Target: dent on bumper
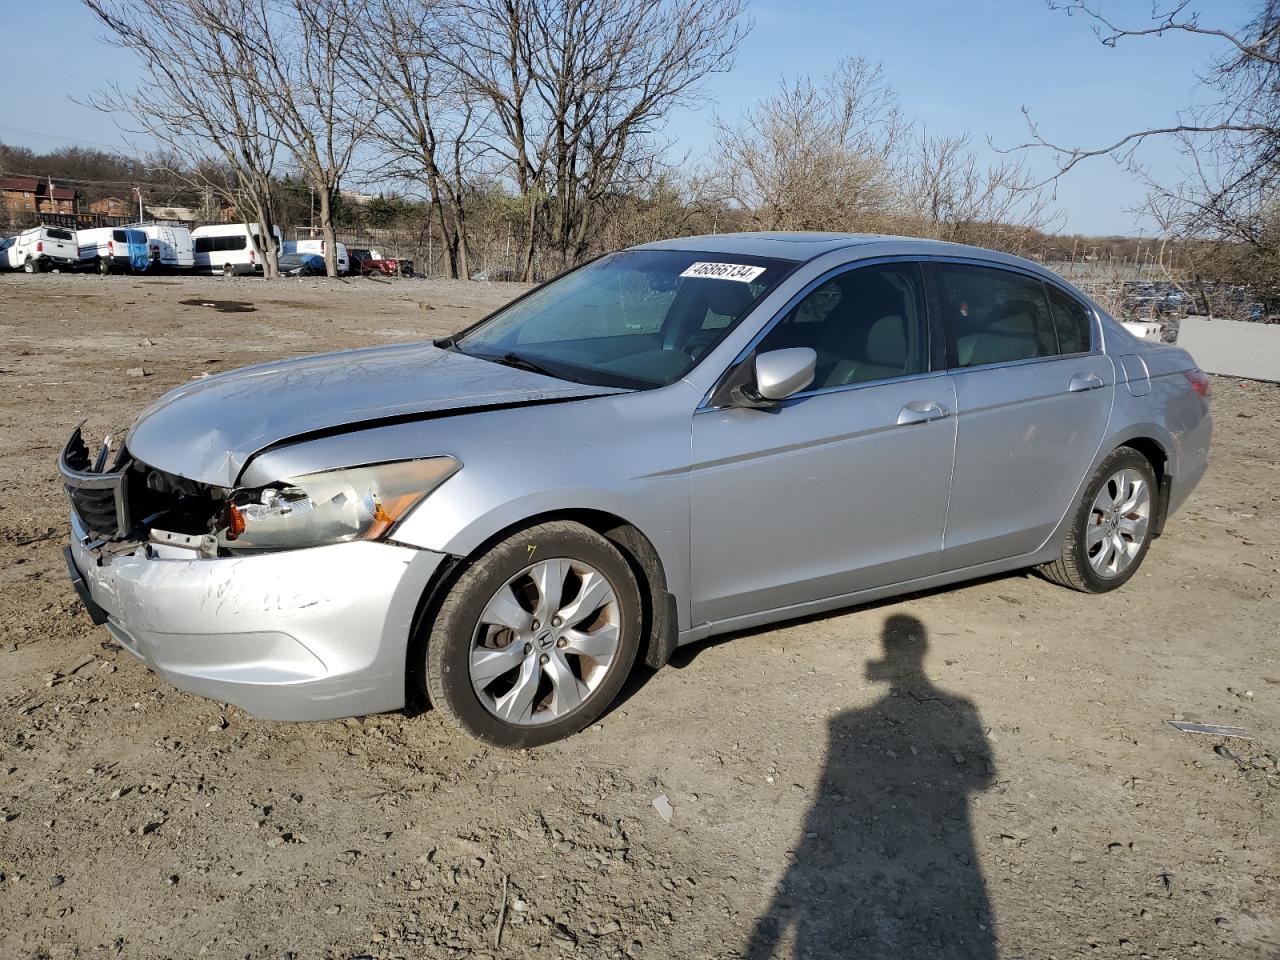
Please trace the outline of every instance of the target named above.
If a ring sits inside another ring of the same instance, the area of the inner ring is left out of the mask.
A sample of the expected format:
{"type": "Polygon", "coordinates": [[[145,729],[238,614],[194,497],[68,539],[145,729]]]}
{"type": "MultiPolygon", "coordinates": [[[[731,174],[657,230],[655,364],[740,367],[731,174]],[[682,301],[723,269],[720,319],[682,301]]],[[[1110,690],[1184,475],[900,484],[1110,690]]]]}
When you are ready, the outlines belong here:
{"type": "Polygon", "coordinates": [[[320,720],[392,710],[404,706],[407,645],[418,603],[444,555],[397,545],[360,542],[244,557],[190,560],[175,551],[143,547],[102,564],[84,545],[85,532],[73,514],[71,553],[93,599],[108,613],[107,627],[118,641],[175,687],[236,705],[259,717],[287,720],[320,720]]]}

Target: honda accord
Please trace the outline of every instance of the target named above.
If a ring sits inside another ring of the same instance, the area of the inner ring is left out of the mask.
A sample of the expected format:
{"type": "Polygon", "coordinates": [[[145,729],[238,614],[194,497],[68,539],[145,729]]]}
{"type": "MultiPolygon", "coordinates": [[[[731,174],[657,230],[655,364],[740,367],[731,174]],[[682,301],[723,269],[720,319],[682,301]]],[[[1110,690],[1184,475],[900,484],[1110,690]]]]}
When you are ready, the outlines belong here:
{"type": "Polygon", "coordinates": [[[1060,585],[1096,594],[1124,585],[1205,471],[1210,440],[1209,381],[1183,349],[1137,339],[1079,290],[1033,262],[969,246],[878,236],[773,233],[680,238],[607,254],[527,293],[474,326],[443,339],[267,363],[178,386],[142,412],[122,439],[91,449],[77,428],[58,463],[71,503],[70,577],[93,618],[172,685],[272,718],[313,720],[394,710],[421,696],[468,734],[507,748],[540,744],[577,732],[607,709],[637,662],[660,668],[678,645],[754,626],[1019,568],[1036,568],[1060,585]]]}

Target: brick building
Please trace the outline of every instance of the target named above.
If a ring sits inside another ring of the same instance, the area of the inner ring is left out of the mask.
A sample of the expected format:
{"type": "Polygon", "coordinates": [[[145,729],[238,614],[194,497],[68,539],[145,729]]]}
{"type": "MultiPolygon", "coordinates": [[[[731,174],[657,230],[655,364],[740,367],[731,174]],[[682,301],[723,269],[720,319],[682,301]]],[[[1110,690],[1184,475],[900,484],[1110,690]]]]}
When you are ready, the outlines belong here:
{"type": "Polygon", "coordinates": [[[0,181],[0,203],[9,213],[11,217],[26,214],[76,214],[81,210],[82,199],[78,190],[53,184],[49,180],[30,177],[2,177],[0,181]]]}
{"type": "Polygon", "coordinates": [[[118,197],[108,197],[91,202],[88,210],[93,213],[114,217],[129,217],[136,211],[136,207],[128,200],[118,197]]]}

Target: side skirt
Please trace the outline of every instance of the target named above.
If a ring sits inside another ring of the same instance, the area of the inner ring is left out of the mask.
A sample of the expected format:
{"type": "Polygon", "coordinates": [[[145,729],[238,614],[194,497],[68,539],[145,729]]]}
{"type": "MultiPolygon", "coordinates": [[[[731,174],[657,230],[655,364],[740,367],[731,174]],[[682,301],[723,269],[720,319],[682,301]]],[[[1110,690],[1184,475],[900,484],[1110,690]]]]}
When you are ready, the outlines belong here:
{"type": "Polygon", "coordinates": [[[680,633],[677,641],[680,646],[713,636],[803,617],[899,595],[925,590],[1039,565],[1056,559],[1060,553],[1060,539],[1052,536],[1047,544],[1030,554],[975,565],[930,576],[823,599],[785,606],[700,625],[680,633]]]}

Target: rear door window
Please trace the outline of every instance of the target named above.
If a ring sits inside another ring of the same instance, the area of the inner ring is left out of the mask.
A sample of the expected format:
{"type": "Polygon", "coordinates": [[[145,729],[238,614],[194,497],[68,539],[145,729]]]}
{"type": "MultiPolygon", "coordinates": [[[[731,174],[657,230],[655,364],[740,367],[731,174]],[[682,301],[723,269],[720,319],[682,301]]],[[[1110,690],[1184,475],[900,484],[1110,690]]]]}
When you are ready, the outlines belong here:
{"type": "Polygon", "coordinates": [[[128,243],[128,236],[126,231],[122,230],[112,230],[112,238],[115,243],[128,243]]]}
{"type": "Polygon", "coordinates": [[[1055,356],[1060,353],[1056,329],[1042,282],[1032,277],[997,268],[964,264],[941,263],[934,265],[940,310],[950,343],[955,365],[961,368],[1055,356]]]}

